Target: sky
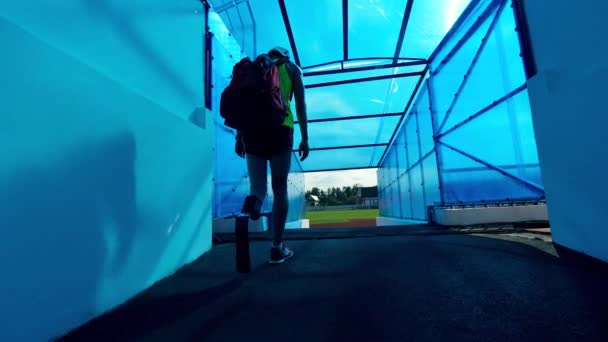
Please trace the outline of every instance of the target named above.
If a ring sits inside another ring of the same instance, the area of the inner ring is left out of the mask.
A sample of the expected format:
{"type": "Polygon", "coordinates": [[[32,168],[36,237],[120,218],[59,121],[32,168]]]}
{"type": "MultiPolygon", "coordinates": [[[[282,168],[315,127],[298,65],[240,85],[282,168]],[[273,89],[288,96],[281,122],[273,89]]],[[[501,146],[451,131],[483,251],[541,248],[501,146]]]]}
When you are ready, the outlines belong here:
{"type": "Polygon", "coordinates": [[[305,173],[306,190],[309,190],[315,187],[322,189],[326,189],[332,187],[337,187],[352,186],[356,184],[359,184],[363,186],[377,186],[377,169],[364,169],[362,170],[336,171],[332,172],[327,172],[305,173]]]}

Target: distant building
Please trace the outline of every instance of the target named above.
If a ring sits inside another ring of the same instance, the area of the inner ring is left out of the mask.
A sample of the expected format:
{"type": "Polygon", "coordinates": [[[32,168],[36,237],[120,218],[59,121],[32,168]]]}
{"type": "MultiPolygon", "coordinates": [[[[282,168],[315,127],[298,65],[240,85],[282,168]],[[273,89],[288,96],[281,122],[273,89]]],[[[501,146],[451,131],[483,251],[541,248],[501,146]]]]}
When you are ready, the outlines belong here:
{"type": "Polygon", "coordinates": [[[318,206],[320,202],[320,200],[318,196],[314,195],[308,195],[307,198],[307,206],[318,206]]]}
{"type": "Polygon", "coordinates": [[[358,189],[357,198],[357,205],[372,207],[378,207],[378,189],[375,185],[374,187],[363,187],[358,189]]]}

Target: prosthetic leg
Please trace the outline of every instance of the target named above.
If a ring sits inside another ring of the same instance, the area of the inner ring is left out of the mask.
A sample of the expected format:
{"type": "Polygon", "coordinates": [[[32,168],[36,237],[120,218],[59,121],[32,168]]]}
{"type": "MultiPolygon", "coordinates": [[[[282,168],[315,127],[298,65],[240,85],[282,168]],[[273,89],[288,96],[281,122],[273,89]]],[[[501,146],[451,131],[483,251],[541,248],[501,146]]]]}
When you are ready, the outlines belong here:
{"type": "Polygon", "coordinates": [[[249,243],[248,227],[250,218],[256,222],[261,216],[261,211],[262,201],[255,196],[248,196],[245,201],[240,214],[236,216],[235,224],[236,246],[236,264],[237,272],[242,273],[249,273],[251,270],[251,261],[249,243]]]}

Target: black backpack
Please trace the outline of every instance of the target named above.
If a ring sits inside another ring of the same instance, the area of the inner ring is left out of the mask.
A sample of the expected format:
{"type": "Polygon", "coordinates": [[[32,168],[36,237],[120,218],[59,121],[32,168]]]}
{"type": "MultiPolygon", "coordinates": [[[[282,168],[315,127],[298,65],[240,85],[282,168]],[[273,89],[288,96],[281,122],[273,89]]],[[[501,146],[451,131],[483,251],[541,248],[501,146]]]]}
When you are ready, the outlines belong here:
{"type": "Polygon", "coordinates": [[[243,132],[266,129],[281,125],[287,116],[286,109],[281,93],[277,66],[267,54],[262,54],[252,62],[248,57],[244,58],[234,66],[231,82],[222,93],[220,103],[220,114],[225,120],[225,125],[243,132]]]}

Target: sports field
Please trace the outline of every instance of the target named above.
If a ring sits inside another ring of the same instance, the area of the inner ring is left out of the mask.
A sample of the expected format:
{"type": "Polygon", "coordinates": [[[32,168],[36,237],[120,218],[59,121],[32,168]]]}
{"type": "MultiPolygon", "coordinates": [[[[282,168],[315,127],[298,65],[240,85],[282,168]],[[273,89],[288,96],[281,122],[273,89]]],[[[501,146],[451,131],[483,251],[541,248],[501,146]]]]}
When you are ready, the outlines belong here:
{"type": "Polygon", "coordinates": [[[379,215],[379,209],[358,209],[356,210],[336,210],[314,211],[310,211],[306,213],[306,218],[310,220],[310,227],[342,227],[375,226],[375,220],[379,215]]]}

